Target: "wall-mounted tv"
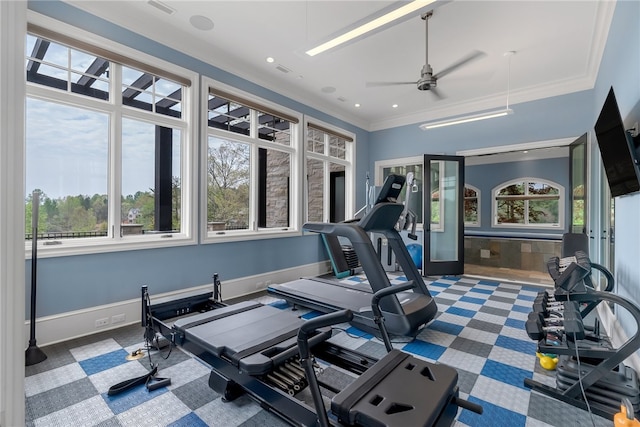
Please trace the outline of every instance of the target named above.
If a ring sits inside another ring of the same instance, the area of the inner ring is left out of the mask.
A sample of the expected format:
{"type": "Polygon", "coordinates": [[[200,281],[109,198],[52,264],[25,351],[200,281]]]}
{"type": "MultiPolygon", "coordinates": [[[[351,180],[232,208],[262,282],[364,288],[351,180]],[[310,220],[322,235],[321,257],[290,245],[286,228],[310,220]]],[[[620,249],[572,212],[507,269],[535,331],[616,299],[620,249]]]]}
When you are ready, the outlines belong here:
{"type": "Polygon", "coordinates": [[[635,192],[640,190],[640,170],[636,150],[633,139],[629,133],[625,130],[614,92],[611,87],[594,128],[599,148],[606,173],[612,197],[616,197],[635,192]]]}

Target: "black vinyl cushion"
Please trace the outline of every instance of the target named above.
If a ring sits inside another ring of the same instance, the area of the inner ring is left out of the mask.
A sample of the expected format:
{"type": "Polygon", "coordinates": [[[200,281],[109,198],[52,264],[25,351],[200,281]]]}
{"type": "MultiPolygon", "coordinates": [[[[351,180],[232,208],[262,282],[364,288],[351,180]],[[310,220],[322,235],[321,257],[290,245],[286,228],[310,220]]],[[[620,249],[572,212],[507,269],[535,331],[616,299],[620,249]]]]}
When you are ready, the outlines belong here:
{"type": "Polygon", "coordinates": [[[437,421],[457,392],[457,383],[458,375],[455,369],[447,365],[435,364],[416,358],[395,348],[352,383],[333,398],[330,409],[341,421],[350,425],[365,425],[374,427],[399,426],[431,426],[437,421]]]}

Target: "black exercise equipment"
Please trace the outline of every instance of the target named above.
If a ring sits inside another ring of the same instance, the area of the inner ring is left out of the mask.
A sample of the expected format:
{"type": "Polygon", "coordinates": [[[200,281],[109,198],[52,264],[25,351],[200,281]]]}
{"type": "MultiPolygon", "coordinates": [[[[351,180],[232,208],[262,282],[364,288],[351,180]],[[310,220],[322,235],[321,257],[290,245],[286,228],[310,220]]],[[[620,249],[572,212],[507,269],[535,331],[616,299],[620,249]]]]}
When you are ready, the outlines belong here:
{"type": "Polygon", "coordinates": [[[577,305],[572,301],[568,301],[563,304],[563,318],[555,317],[544,318],[542,312],[531,312],[528,319],[525,323],[525,329],[529,337],[533,340],[540,341],[546,337],[547,332],[561,332],[567,334],[568,339],[585,339],[585,331],[582,319],[577,305]]]}
{"type": "MultiPolygon", "coordinates": [[[[359,270],[360,264],[357,255],[351,246],[342,244],[337,236],[323,234],[322,239],[330,261],[335,277],[341,279],[355,274],[359,270]]],[[[372,206],[378,203],[389,202],[396,203],[407,178],[401,175],[390,174],[385,180],[377,195],[375,201],[371,206],[369,200],[374,198],[369,193],[374,187],[369,188],[367,175],[367,184],[366,195],[367,201],[364,207],[357,212],[355,218],[343,222],[350,223],[359,221],[358,215],[364,213],[365,215],[370,211],[372,206]]],[[[402,222],[402,218],[399,218],[398,223],[402,222]]],[[[377,250],[380,257],[381,251],[377,250]]],[[[405,212],[408,207],[405,204],[405,212]]]]}
{"type": "MultiPolygon", "coordinates": [[[[531,338],[538,341],[538,352],[559,355],[559,361],[556,367],[556,387],[551,387],[531,379],[524,379],[525,386],[583,409],[591,409],[594,413],[611,419],[620,407],[620,402],[624,399],[632,403],[635,413],[640,412],[640,389],[636,372],[622,362],[640,348],[640,308],[627,299],[606,291],[598,291],[594,289],[590,279],[592,264],[585,252],[579,251],[575,253],[575,259],[560,272],[559,260],[549,260],[550,272],[555,282],[555,290],[553,294],[555,301],[564,303],[564,310],[559,310],[557,304],[552,306],[556,316],[562,313],[565,330],[557,330],[550,340],[544,330],[536,331],[533,322],[526,325],[531,338]],[[587,314],[603,301],[611,303],[625,309],[637,323],[636,333],[618,348],[614,348],[605,340],[584,334],[579,324],[587,314]],[[582,389],[588,402],[584,401],[582,389]]],[[[612,289],[613,278],[610,273],[604,273],[609,282],[606,289],[612,289]]],[[[541,301],[547,309],[552,297],[542,296],[541,301]]],[[[531,319],[543,315],[544,311],[538,311],[531,319]]]]}
{"type": "Polygon", "coordinates": [[[589,239],[587,235],[583,233],[564,233],[562,237],[561,253],[561,257],[568,257],[573,256],[576,252],[580,251],[589,254],[588,246],[589,248],[589,239]]]}
{"type": "Polygon", "coordinates": [[[116,395],[143,384],[149,392],[171,384],[170,378],[163,378],[157,377],[158,367],[154,366],[147,374],[131,379],[123,381],[110,387],[107,393],[110,396],[116,395]]]}
{"type": "MultiPolygon", "coordinates": [[[[458,374],[455,369],[445,365],[429,363],[393,348],[384,327],[384,321],[379,322],[388,353],[361,376],[335,396],[331,402],[331,411],[341,424],[353,426],[428,426],[450,425],[453,421],[459,406],[481,414],[482,407],[462,399],[458,398],[457,383],[458,374]],[[427,390],[430,398],[426,400],[421,391],[427,390]]],[[[313,357],[310,352],[308,341],[309,333],[319,328],[350,321],[354,314],[347,310],[337,312],[328,314],[307,321],[298,331],[298,345],[301,363],[309,380],[310,389],[317,411],[319,424],[323,427],[330,425],[319,386],[315,374],[313,357]]],[[[393,293],[383,290],[376,294],[377,301],[393,293]]]]}
{"type": "Polygon", "coordinates": [[[32,192],[32,248],[31,271],[31,294],[30,317],[30,334],[29,345],[25,352],[25,365],[30,366],[46,360],[47,356],[37,345],[35,327],[36,329],[36,314],[37,264],[37,243],[38,227],[39,205],[39,197],[40,193],[37,191],[32,192]]]}
{"type": "Polygon", "coordinates": [[[353,325],[367,332],[378,335],[379,331],[374,321],[371,306],[371,298],[373,293],[391,286],[389,279],[372,244],[368,233],[377,233],[384,236],[408,282],[414,285],[412,291],[400,293],[382,301],[381,307],[389,333],[395,335],[413,336],[437,315],[437,305],[428,290],[399,233],[395,228],[398,218],[405,208],[402,204],[386,201],[395,199],[401,188],[400,182],[405,182],[394,176],[384,187],[390,189],[385,196],[378,196],[379,201],[359,222],[339,223],[307,223],[302,227],[306,230],[316,232],[325,236],[347,238],[356,253],[369,284],[353,284],[320,277],[299,279],[291,282],[269,286],[267,291],[292,303],[326,313],[347,309],[353,312],[353,325]]]}
{"type": "MultiPolygon", "coordinates": [[[[228,402],[246,393],[262,406],[293,425],[306,426],[350,425],[387,426],[447,426],[452,424],[459,406],[480,413],[482,407],[458,398],[457,373],[452,367],[425,362],[395,349],[379,360],[326,341],[332,334],[331,325],[347,321],[353,315],[345,310],[305,321],[290,311],[249,301],[227,306],[211,299],[212,293],[191,296],[174,301],[168,300],[152,301],[145,285],[142,292],[143,325],[150,330],[146,335],[163,334],[174,345],[179,345],[211,366],[209,385],[228,402]],[[332,401],[332,420],[328,417],[323,405],[320,384],[315,372],[316,358],[361,376],[337,394],[332,401]],[[316,410],[296,398],[296,394],[308,386],[313,398],[316,410]],[[186,311],[190,314],[175,318],[186,311]]],[[[377,306],[382,300],[395,298],[394,292],[406,291],[415,284],[409,283],[375,293],[372,303],[377,306]]],[[[379,307],[372,310],[378,314],[375,320],[384,331],[385,325],[379,307]]],[[[384,332],[385,344],[389,348],[388,335],[384,332]]]]}

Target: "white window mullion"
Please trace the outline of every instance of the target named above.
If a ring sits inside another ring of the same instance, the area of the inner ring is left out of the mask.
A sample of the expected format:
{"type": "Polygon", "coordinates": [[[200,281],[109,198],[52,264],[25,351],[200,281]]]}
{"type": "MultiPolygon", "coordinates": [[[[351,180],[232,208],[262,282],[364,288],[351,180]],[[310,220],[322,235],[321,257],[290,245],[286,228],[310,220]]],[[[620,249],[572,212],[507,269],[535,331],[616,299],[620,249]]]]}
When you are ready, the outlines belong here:
{"type": "Polygon", "coordinates": [[[258,230],[257,217],[257,213],[258,199],[259,195],[257,181],[258,183],[259,169],[259,164],[258,159],[259,147],[255,144],[250,145],[250,179],[249,214],[249,222],[248,226],[249,230],[256,231],[258,230]]]}
{"type": "Polygon", "coordinates": [[[255,231],[259,229],[257,224],[258,218],[258,203],[259,193],[258,189],[259,171],[259,146],[255,142],[258,136],[258,114],[256,110],[250,109],[250,121],[249,134],[250,138],[254,140],[251,144],[250,153],[250,180],[249,221],[249,229],[255,231]]]}
{"type": "Polygon", "coordinates": [[[114,106],[114,110],[110,116],[109,155],[108,189],[109,219],[109,232],[114,240],[118,241],[122,240],[121,223],[122,166],[122,86],[121,71],[122,67],[118,64],[110,63],[111,71],[110,75],[111,83],[111,89],[110,98],[114,106]]]}
{"type": "Polygon", "coordinates": [[[326,160],[323,163],[323,222],[330,222],[330,201],[331,197],[330,190],[330,162],[326,160]]]}

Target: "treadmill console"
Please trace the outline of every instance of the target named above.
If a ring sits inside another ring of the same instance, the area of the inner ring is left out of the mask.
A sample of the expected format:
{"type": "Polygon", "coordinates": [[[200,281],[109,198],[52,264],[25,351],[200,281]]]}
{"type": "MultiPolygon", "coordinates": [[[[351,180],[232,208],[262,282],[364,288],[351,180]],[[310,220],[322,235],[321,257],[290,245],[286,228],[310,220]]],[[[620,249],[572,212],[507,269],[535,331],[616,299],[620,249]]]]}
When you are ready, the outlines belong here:
{"type": "Polygon", "coordinates": [[[375,201],[375,204],[386,202],[396,203],[402,189],[405,183],[406,178],[401,175],[390,174],[385,180],[375,201]]]}

